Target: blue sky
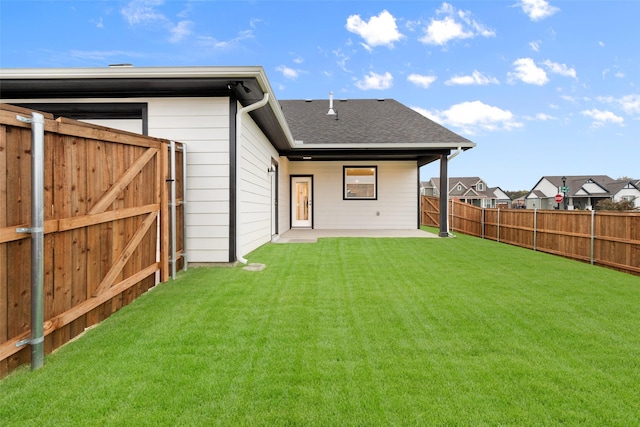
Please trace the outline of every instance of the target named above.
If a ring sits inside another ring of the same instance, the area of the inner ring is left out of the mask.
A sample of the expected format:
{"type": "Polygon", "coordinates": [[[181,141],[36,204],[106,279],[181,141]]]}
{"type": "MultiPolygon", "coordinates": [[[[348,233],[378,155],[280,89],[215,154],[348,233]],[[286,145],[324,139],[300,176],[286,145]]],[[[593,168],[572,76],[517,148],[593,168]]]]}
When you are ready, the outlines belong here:
{"type": "MultiPolygon", "coordinates": [[[[316,1],[292,0],[216,1],[156,0],[24,1],[0,0],[0,67],[102,67],[122,62],[136,66],[263,65],[278,99],[327,98],[331,90],[337,99],[393,98],[477,143],[477,147],[457,156],[449,165],[450,176],[481,176],[489,185],[508,190],[531,189],[542,175],[597,175],[640,177],[640,1],[477,0],[473,1],[316,1]]],[[[435,163],[421,170],[423,180],[439,174],[435,163]]]]}

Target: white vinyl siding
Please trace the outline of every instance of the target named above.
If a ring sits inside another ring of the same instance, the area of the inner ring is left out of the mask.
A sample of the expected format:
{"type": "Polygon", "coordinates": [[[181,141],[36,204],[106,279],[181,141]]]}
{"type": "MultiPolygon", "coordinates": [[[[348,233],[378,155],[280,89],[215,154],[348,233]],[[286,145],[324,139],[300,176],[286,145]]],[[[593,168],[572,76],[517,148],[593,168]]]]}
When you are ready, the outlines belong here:
{"type": "Polygon", "coordinates": [[[146,100],[148,104],[148,134],[152,136],[187,143],[187,179],[186,209],[188,261],[193,262],[229,262],[229,117],[228,98],[192,98],[153,98],[146,100]]]}
{"type": "MultiPolygon", "coordinates": [[[[186,97],[184,98],[164,98],[62,99],[28,100],[33,103],[45,102],[92,103],[98,102],[131,103],[146,103],[147,107],[149,136],[173,140],[187,144],[187,177],[186,209],[188,261],[205,263],[228,262],[229,256],[229,98],[202,98],[186,97]]],[[[137,127],[140,121],[91,119],[89,122],[129,131],[135,130],[141,132],[137,127]]]]}
{"type": "Polygon", "coordinates": [[[80,120],[80,121],[101,126],[103,126],[121,130],[135,133],[142,134],[143,130],[143,124],[142,120],[138,119],[98,119],[94,120],[80,120]]]}
{"type": "Polygon", "coordinates": [[[273,158],[278,160],[278,154],[263,133],[246,112],[242,118],[239,176],[237,187],[239,218],[238,226],[239,230],[239,238],[237,242],[241,255],[245,255],[260,246],[270,241],[272,236],[272,191],[276,191],[272,186],[272,179],[268,172],[273,158]]]}
{"type": "MultiPolygon", "coordinates": [[[[417,229],[418,195],[418,179],[416,162],[388,161],[373,162],[369,161],[357,162],[327,162],[289,162],[289,173],[293,175],[314,175],[313,202],[314,228],[320,229],[417,229]],[[378,182],[377,200],[343,200],[343,169],[344,165],[353,166],[377,166],[378,182]]],[[[286,199],[281,195],[280,200],[286,199]]]]}

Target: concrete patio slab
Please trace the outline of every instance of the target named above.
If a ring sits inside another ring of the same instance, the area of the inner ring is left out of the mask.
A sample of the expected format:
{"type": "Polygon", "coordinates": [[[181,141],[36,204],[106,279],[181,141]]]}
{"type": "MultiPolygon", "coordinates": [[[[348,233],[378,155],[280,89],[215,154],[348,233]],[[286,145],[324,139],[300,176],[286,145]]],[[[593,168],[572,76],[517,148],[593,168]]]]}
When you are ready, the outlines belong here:
{"type": "Polygon", "coordinates": [[[380,230],[365,230],[343,229],[291,229],[271,240],[275,243],[316,243],[318,238],[335,237],[356,237],[379,238],[439,238],[436,234],[417,229],[407,230],[392,230],[388,229],[380,230]]]}

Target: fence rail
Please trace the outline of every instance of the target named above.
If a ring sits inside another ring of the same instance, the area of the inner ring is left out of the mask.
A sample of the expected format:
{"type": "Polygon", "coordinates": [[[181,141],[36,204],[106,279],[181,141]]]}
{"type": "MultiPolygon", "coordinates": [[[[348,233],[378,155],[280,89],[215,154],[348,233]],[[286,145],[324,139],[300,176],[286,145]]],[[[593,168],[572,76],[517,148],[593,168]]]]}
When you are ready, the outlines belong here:
{"type": "MultiPolygon", "coordinates": [[[[567,211],[481,208],[452,199],[449,202],[449,228],[453,231],[549,253],[608,267],[634,274],[640,275],[640,212],[567,211]]],[[[438,227],[439,211],[438,198],[422,196],[422,211],[421,216],[423,225],[438,227]]]]}
{"type": "MultiPolygon", "coordinates": [[[[44,312],[44,352],[49,353],[79,334],[87,327],[99,322],[129,303],[160,281],[169,280],[169,237],[170,229],[169,194],[167,186],[169,163],[169,141],[115,130],[44,114],[44,272],[43,276],[44,312]]],[[[0,310],[0,378],[18,366],[30,361],[29,345],[20,345],[21,341],[29,337],[31,326],[31,234],[17,233],[16,229],[29,227],[31,219],[32,146],[31,125],[18,120],[18,116],[30,115],[32,111],[1,104],[0,113],[0,310]]],[[[183,254],[183,233],[178,229],[177,254],[183,254]]],[[[183,225],[183,207],[177,211],[174,220],[179,226],[183,225]]],[[[183,168],[179,166],[175,180],[182,184],[183,168]]],[[[180,188],[176,194],[180,201],[184,196],[180,188]]]]}

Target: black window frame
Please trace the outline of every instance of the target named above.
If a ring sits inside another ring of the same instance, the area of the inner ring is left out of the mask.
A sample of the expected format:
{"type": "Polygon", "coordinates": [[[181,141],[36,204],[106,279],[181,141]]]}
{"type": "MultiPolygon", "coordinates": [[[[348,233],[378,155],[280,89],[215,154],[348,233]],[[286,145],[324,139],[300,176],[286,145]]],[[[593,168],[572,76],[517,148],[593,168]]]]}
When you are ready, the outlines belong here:
{"type": "Polygon", "coordinates": [[[378,200],[378,165],[344,165],[342,177],[343,177],[342,188],[343,200],[358,201],[365,201],[378,200]],[[374,173],[374,195],[371,197],[348,197],[347,186],[347,169],[373,169],[374,173]]]}

